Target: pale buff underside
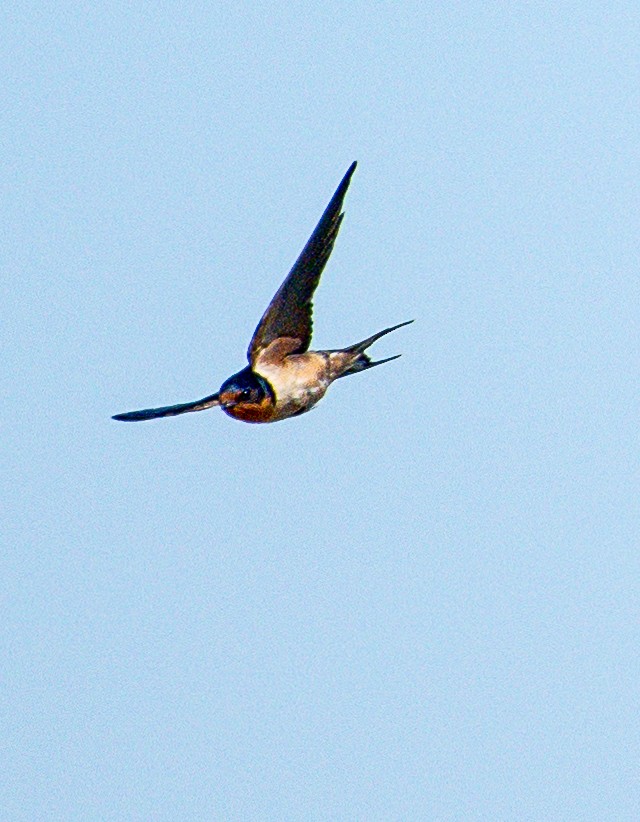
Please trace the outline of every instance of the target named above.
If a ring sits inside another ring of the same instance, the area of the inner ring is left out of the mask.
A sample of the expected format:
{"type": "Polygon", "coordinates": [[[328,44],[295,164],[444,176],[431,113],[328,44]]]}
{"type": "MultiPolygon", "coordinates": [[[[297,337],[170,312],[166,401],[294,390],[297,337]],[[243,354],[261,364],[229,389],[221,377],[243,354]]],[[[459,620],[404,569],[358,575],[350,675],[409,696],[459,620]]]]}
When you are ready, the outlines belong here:
{"type": "Polygon", "coordinates": [[[355,359],[354,355],[343,352],[317,352],[311,351],[301,354],[287,354],[286,350],[294,341],[289,341],[285,338],[281,338],[267,347],[256,359],[252,366],[255,371],[266,379],[272,387],[276,398],[275,412],[269,421],[277,421],[311,409],[324,395],[330,384],[348,369],[355,359]]]}

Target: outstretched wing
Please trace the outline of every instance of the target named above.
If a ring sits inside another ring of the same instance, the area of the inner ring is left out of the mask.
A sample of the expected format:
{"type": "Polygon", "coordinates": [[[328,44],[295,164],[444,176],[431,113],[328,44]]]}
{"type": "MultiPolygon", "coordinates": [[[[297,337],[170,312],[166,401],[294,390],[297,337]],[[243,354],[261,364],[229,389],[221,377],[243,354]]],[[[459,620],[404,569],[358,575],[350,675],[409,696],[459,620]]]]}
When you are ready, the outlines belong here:
{"type": "Polygon", "coordinates": [[[353,162],[344,176],[314,231],[290,272],[276,293],[256,328],[247,353],[250,364],[254,364],[261,351],[277,338],[286,338],[291,341],[287,348],[289,353],[300,353],[306,351],[310,344],[312,332],[312,299],[321,275],[333,248],[343,216],[342,205],[352,176],[357,164],[353,162]]]}
{"type": "Polygon", "coordinates": [[[139,421],[175,415],[202,410],[219,405],[219,396],[217,393],[197,401],[159,408],[139,410],[116,415],[111,419],[122,421],[139,421]]]}

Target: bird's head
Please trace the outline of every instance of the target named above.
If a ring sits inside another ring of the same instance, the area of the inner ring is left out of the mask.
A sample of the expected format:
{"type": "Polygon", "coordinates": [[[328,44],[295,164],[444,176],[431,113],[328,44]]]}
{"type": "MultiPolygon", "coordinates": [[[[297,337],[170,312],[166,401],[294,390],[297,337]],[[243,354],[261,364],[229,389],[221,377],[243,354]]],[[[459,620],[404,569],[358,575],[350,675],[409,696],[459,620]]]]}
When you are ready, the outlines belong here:
{"type": "Polygon", "coordinates": [[[272,416],[275,408],[275,396],[273,390],[266,379],[247,367],[225,381],[219,391],[220,406],[229,416],[248,422],[268,422],[272,416]]]}

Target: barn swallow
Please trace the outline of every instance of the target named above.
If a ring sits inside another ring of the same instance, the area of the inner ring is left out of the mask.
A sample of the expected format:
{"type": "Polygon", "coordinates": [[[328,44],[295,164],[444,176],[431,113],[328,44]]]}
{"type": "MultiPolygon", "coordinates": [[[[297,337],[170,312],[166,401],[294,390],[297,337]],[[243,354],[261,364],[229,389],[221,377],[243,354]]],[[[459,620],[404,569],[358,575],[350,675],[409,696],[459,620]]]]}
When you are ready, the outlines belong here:
{"type": "Polygon", "coordinates": [[[332,382],[339,378],[354,374],[395,359],[401,355],[374,361],[364,352],[379,338],[413,321],[409,321],[387,328],[360,342],[343,349],[315,351],[308,351],[312,334],[312,300],[321,275],[331,253],[343,218],[342,205],[356,166],[354,161],[344,176],[305,247],[264,313],[250,342],[247,354],[249,365],[226,380],[218,392],[197,401],[164,407],[134,411],[116,415],[113,419],[125,421],[139,421],[197,411],[220,406],[226,414],[238,420],[254,423],[274,422],[307,412],[322,398],[332,382]]]}

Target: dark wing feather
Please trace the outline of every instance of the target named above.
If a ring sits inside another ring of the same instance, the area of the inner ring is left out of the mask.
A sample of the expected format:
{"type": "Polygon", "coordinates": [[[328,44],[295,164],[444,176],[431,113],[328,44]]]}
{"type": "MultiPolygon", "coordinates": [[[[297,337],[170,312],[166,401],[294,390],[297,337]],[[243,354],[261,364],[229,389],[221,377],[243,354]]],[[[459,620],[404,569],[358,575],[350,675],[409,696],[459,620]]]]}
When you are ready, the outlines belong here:
{"type": "Polygon", "coordinates": [[[352,176],[357,164],[353,162],[344,176],[314,231],[290,272],[276,293],[256,328],[247,353],[249,361],[252,365],[262,350],[277,338],[286,337],[295,341],[289,353],[300,353],[308,350],[312,333],[312,298],[322,273],[333,248],[343,216],[342,205],[352,176]]]}
{"type": "Polygon", "coordinates": [[[112,417],[112,419],[123,421],[140,421],[198,411],[219,405],[219,396],[217,393],[197,401],[165,407],[151,409],[147,409],[119,414],[112,417]]]}

